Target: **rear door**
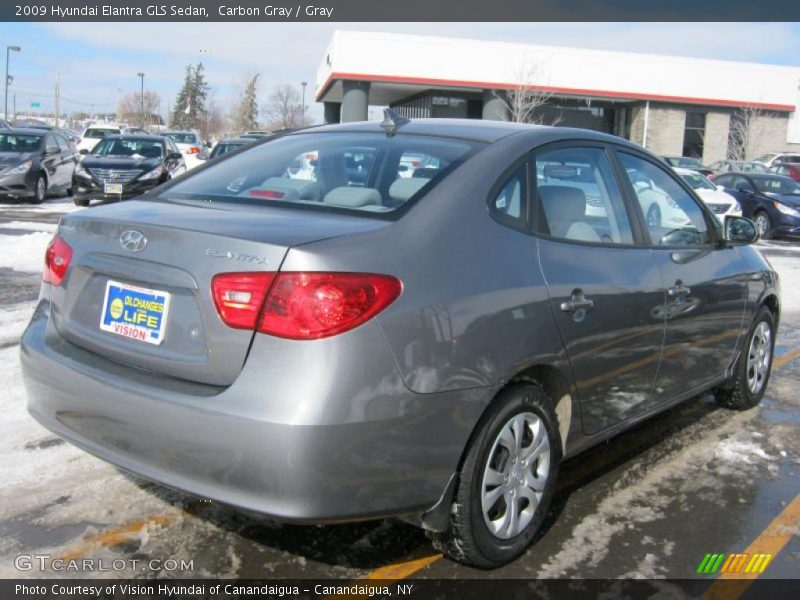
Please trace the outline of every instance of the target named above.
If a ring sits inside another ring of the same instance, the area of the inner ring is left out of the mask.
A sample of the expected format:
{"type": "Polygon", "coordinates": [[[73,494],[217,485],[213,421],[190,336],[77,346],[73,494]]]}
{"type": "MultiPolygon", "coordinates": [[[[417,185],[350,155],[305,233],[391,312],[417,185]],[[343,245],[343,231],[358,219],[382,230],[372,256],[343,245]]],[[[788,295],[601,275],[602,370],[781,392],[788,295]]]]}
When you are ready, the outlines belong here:
{"type": "Polygon", "coordinates": [[[545,147],[534,152],[536,170],[535,225],[539,239],[540,266],[549,292],[552,311],[570,361],[580,403],[583,427],[587,434],[596,433],[646,410],[658,369],[665,327],[663,287],[651,250],[636,243],[641,234],[631,216],[631,208],[622,196],[606,146],[572,143],[545,147]]]}
{"type": "Polygon", "coordinates": [[[736,343],[741,331],[747,291],[747,276],[741,272],[737,248],[719,244],[713,216],[681,180],[648,156],[627,150],[618,150],[617,157],[627,178],[625,183],[626,193],[638,197],[636,204],[643,206],[641,196],[644,192],[635,184],[642,179],[650,180],[653,190],[664,196],[670,212],[658,222],[645,218],[644,210],[638,215],[644,223],[667,298],[665,310],[666,330],[664,349],[653,398],[655,404],[697,391],[724,373],[733,359],[736,343]]]}

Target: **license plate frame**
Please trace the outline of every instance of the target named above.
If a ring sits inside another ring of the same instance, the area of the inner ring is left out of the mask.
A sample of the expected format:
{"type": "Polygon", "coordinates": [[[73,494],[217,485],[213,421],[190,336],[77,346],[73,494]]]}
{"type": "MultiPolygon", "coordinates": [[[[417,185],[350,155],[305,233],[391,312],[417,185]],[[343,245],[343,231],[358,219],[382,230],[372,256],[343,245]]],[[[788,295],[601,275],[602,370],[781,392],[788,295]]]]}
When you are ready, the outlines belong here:
{"type": "Polygon", "coordinates": [[[99,324],[100,330],[129,339],[158,346],[162,343],[165,337],[171,297],[169,292],[142,287],[109,279],[106,283],[99,324]]]}
{"type": "Polygon", "coordinates": [[[121,195],[123,192],[123,185],[120,183],[104,183],[104,193],[111,195],[121,195]]]}

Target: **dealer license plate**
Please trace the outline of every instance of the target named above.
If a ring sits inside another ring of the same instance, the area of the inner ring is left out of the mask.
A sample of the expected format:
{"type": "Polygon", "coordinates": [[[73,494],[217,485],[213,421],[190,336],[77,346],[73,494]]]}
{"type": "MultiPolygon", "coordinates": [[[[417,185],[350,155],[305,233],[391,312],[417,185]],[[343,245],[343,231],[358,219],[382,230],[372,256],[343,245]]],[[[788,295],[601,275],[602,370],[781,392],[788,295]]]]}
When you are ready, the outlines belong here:
{"type": "Polygon", "coordinates": [[[123,185],[118,183],[105,183],[104,186],[104,194],[122,194],[123,190],[123,185]]]}
{"type": "Polygon", "coordinates": [[[100,326],[101,330],[143,342],[158,345],[163,341],[170,300],[170,293],[143,288],[110,280],[106,284],[105,295],[100,326]]]}

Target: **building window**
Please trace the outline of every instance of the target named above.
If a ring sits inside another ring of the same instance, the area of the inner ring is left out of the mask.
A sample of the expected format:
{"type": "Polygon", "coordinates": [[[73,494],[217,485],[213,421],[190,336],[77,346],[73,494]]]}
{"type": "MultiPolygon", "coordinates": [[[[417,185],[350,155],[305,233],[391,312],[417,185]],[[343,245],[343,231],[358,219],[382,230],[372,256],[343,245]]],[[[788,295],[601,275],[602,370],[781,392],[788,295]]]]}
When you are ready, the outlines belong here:
{"type": "Polygon", "coordinates": [[[682,155],[688,157],[702,159],[704,146],[706,113],[687,112],[685,124],[683,150],[682,155]]]}

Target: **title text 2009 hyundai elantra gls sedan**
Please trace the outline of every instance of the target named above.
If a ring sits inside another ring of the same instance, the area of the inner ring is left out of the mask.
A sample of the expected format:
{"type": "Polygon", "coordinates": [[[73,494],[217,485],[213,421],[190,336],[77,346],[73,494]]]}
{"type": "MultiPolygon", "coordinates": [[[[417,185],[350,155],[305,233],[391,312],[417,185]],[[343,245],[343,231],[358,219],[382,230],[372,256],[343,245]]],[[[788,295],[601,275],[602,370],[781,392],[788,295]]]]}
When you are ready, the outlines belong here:
{"type": "Polygon", "coordinates": [[[397,515],[421,525],[451,558],[488,568],[520,556],[540,526],[554,489],[559,463],[641,420],[710,388],[722,405],[742,410],[758,403],[767,387],[779,313],[778,277],[750,243],[757,237],[750,220],[730,217],[722,228],[686,184],[656,157],[626,141],[591,131],[460,120],[406,121],[390,114],[384,123],[343,124],[296,132],[221,158],[130,202],[77,212],[63,218],[47,252],[41,299],[20,346],[31,415],[64,439],[118,466],[174,488],[290,522],[327,523],[397,515]],[[656,194],[684,215],[678,226],[646,219],[642,208],[656,194]],[[291,168],[305,159],[309,169],[291,168]]]}

